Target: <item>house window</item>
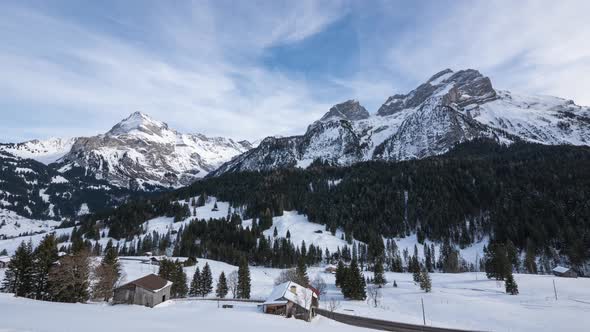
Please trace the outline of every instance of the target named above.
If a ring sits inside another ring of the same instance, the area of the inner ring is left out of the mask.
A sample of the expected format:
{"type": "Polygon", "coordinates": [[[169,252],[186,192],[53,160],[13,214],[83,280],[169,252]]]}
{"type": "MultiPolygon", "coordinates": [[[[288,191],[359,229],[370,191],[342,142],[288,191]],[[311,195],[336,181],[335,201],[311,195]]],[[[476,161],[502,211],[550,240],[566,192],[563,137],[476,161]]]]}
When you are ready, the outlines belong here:
{"type": "Polygon", "coordinates": [[[296,294],[296,289],[297,291],[296,286],[292,285],[294,286],[290,286],[290,291],[294,294],[296,294]]]}
{"type": "Polygon", "coordinates": [[[166,295],[163,295],[162,298],[162,302],[165,302],[166,300],[166,295]]]}

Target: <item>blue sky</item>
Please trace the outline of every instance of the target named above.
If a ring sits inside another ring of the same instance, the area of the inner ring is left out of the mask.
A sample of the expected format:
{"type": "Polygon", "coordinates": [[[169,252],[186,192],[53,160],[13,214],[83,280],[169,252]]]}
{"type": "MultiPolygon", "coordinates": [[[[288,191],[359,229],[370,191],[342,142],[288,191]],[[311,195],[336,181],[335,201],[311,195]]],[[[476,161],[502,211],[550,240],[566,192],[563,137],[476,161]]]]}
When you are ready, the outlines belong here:
{"type": "Polygon", "coordinates": [[[495,87],[526,93],[555,95],[575,100],[578,104],[590,105],[590,34],[590,1],[302,1],[131,1],[64,1],[0,1],[0,141],[7,142],[38,138],[93,135],[104,132],[131,112],[142,111],[181,131],[250,139],[271,135],[289,135],[302,133],[308,124],[320,117],[334,104],[356,98],[372,113],[392,94],[407,92],[441,69],[475,68],[491,78],[495,87]]]}

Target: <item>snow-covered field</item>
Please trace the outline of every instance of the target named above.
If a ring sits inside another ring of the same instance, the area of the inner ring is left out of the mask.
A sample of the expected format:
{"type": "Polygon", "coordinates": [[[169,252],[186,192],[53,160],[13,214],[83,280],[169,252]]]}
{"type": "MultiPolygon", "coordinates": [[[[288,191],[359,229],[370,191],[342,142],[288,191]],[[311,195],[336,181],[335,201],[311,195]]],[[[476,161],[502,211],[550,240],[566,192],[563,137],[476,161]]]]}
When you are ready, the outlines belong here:
{"type": "MultiPolygon", "coordinates": [[[[427,325],[493,331],[586,331],[590,323],[590,278],[568,279],[542,275],[514,275],[521,291],[518,296],[505,295],[503,283],[485,279],[485,273],[431,274],[433,284],[432,293],[423,293],[412,280],[411,274],[386,272],[388,283],[381,291],[382,298],[376,308],[363,301],[346,301],[334,284],[334,276],[324,272],[324,267],[308,268],[310,280],[319,275],[326,280],[328,289],[321,302],[324,307],[331,298],[341,303],[337,311],[342,313],[417,324],[422,324],[421,300],[424,301],[427,325]],[[557,285],[558,301],[554,296],[553,279],[557,285]],[[397,288],[392,287],[393,279],[399,284],[397,288]]],[[[273,329],[297,330],[309,328],[325,331],[336,329],[356,329],[321,318],[311,324],[260,314],[252,304],[238,304],[233,310],[217,309],[216,303],[188,301],[169,302],[152,310],[133,306],[111,306],[95,304],[82,305],[47,303],[15,298],[2,294],[0,298],[0,331],[58,331],[79,330],[80,326],[88,326],[89,331],[141,329],[145,330],[168,329],[189,330],[198,326],[217,327],[222,331],[244,327],[263,331],[273,329]],[[39,319],[27,319],[31,312],[38,313],[39,319]],[[70,317],[74,321],[66,324],[70,317]]],[[[274,226],[281,238],[289,230],[293,242],[298,245],[304,240],[308,245],[312,243],[333,251],[345,244],[339,231],[335,236],[325,230],[324,226],[308,222],[306,216],[287,210],[283,216],[273,218],[273,226],[264,234],[272,237],[274,226]]],[[[146,222],[143,227],[149,233],[155,231],[161,234],[178,229],[195,217],[202,219],[225,217],[229,208],[227,203],[217,201],[218,211],[212,211],[215,198],[211,197],[206,205],[196,209],[196,215],[174,224],[173,218],[159,217],[146,222]]],[[[265,299],[272,290],[275,278],[281,273],[279,269],[251,267],[252,285],[251,298],[265,299]]],[[[123,283],[151,273],[157,273],[158,266],[141,263],[146,257],[122,257],[121,261],[124,271],[123,283]]],[[[45,234],[0,240],[0,249],[7,249],[11,255],[22,240],[30,240],[36,245],[45,234]]],[[[215,280],[223,270],[227,275],[238,268],[222,262],[199,259],[198,266],[202,269],[207,261],[210,265],[215,280]]],[[[487,238],[461,251],[461,256],[471,262],[482,255],[482,250],[487,238]]],[[[400,251],[407,249],[411,254],[417,241],[415,234],[395,241],[400,251]]],[[[55,229],[56,235],[70,234],[73,228],[55,229]]],[[[196,267],[186,267],[189,283],[196,267]]],[[[252,220],[244,220],[243,227],[249,226],[252,220]]],[[[418,245],[419,256],[423,256],[422,246],[418,245]]],[[[44,225],[48,231],[56,225],[44,225]]],[[[109,239],[103,238],[99,241],[104,245],[109,239]]],[[[0,268],[0,279],[5,271],[0,268]]]]}
{"type": "Polygon", "coordinates": [[[234,309],[219,309],[216,302],[208,301],[168,301],[152,309],[140,306],[92,304],[69,304],[45,302],[13,297],[7,294],[0,294],[0,331],[22,332],[27,331],[52,332],[83,331],[89,332],[120,331],[211,331],[221,332],[250,331],[361,331],[362,329],[346,325],[324,318],[320,318],[309,323],[300,320],[290,319],[260,313],[256,305],[251,303],[234,303],[234,309]]]}
{"type": "MultiPolygon", "coordinates": [[[[412,275],[407,273],[385,273],[389,283],[381,290],[382,296],[377,309],[364,301],[346,301],[334,284],[334,276],[324,272],[324,267],[309,267],[308,273],[311,280],[318,274],[328,283],[327,294],[322,297],[321,306],[326,307],[329,300],[334,299],[341,303],[337,311],[347,314],[418,324],[422,323],[421,299],[424,301],[427,325],[489,331],[586,331],[590,323],[590,278],[569,279],[550,276],[516,274],[515,278],[519,286],[520,294],[516,296],[505,295],[503,282],[485,279],[485,273],[431,274],[433,285],[431,293],[423,293],[412,280],[412,275]],[[558,301],[554,298],[553,279],[557,285],[558,301]],[[397,288],[392,287],[393,279],[399,284],[397,288]]],[[[66,304],[39,302],[23,299],[17,299],[5,294],[0,294],[0,331],[62,331],[79,330],[80,325],[89,331],[100,331],[176,329],[182,331],[203,327],[215,328],[221,331],[234,331],[237,327],[252,330],[268,331],[280,328],[288,331],[306,329],[326,331],[338,329],[342,331],[357,330],[353,327],[342,325],[321,317],[310,324],[300,321],[265,315],[258,311],[256,305],[239,303],[232,309],[218,309],[216,302],[183,300],[168,302],[153,309],[124,305],[112,306],[97,304],[66,304]],[[28,319],[33,311],[38,319],[28,319]]],[[[251,267],[252,287],[252,298],[265,299],[271,292],[275,279],[282,270],[269,268],[251,267]]],[[[157,266],[142,263],[143,257],[123,257],[121,261],[125,274],[124,281],[129,281],[150,273],[157,273],[157,266]]],[[[238,268],[222,262],[200,259],[197,265],[202,269],[206,262],[210,264],[215,281],[222,270],[227,275],[238,268]]],[[[196,267],[186,267],[189,283],[196,267]]]]}
{"type": "MultiPolygon", "coordinates": [[[[519,286],[520,294],[516,296],[505,295],[503,282],[487,279],[484,273],[432,274],[433,286],[431,293],[424,293],[412,280],[412,275],[408,273],[385,273],[389,282],[382,290],[382,298],[377,308],[371,306],[364,301],[345,301],[340,292],[334,285],[334,276],[324,272],[323,267],[311,267],[308,271],[311,280],[317,275],[322,276],[328,285],[327,294],[322,297],[322,306],[326,306],[330,298],[340,301],[339,312],[349,314],[410,323],[422,324],[422,316],[420,300],[424,300],[427,324],[434,326],[493,331],[586,331],[590,323],[590,278],[569,279],[550,276],[517,274],[515,278],[519,286]],[[554,297],[553,280],[555,280],[558,293],[558,301],[554,297]],[[393,289],[392,280],[396,280],[398,287],[393,289]]],[[[265,299],[271,291],[276,278],[282,270],[267,268],[251,267],[252,285],[252,298],[265,299]]],[[[131,280],[152,272],[157,272],[157,267],[143,264],[138,261],[122,260],[127,280],[131,280]]],[[[222,262],[200,259],[197,265],[202,269],[207,261],[211,267],[215,280],[222,270],[227,274],[238,268],[222,262]]],[[[189,267],[185,269],[190,281],[196,267],[189,267]]]]}

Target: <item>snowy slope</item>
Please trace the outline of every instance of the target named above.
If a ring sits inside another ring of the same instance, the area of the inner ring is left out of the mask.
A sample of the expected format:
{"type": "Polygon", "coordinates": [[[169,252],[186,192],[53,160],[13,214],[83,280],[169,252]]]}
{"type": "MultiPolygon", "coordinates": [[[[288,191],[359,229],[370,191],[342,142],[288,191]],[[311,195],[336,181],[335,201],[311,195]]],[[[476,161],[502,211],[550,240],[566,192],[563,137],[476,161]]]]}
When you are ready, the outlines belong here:
{"type": "MultiPolygon", "coordinates": [[[[325,225],[318,224],[309,222],[306,216],[295,211],[284,211],[282,216],[273,217],[273,226],[262,233],[267,237],[273,238],[275,226],[279,238],[285,238],[288,230],[290,234],[290,239],[293,244],[297,246],[301,245],[302,241],[305,241],[307,247],[311,244],[325,249],[326,247],[331,252],[335,252],[338,248],[342,249],[347,244],[346,240],[342,240],[344,233],[339,229],[334,236],[328,230],[327,232],[325,225]]],[[[252,223],[252,219],[242,221],[242,227],[250,227],[252,223]]]]}
{"type": "Polygon", "coordinates": [[[116,125],[108,132],[102,135],[78,138],[73,145],[70,152],[58,161],[60,171],[67,173],[78,173],[81,168],[84,174],[93,176],[98,179],[105,179],[118,186],[142,189],[146,189],[145,185],[164,187],[177,187],[190,184],[196,179],[203,177],[223,163],[251,148],[250,142],[244,141],[237,142],[231,139],[219,137],[209,137],[199,134],[183,134],[169,128],[167,124],[153,119],[142,113],[136,112],[116,125]]]}
{"type": "Polygon", "coordinates": [[[69,152],[76,139],[77,138],[52,138],[45,140],[34,140],[18,143],[0,144],[0,149],[22,158],[28,158],[33,159],[45,164],[49,164],[55,162],[69,152]]]}
{"type": "Polygon", "coordinates": [[[387,160],[394,161],[423,158],[447,152],[458,143],[482,137],[493,139],[500,143],[507,144],[521,140],[545,144],[563,144],[590,145],[590,109],[576,105],[571,101],[554,97],[521,95],[494,89],[491,80],[474,69],[455,71],[447,69],[434,75],[426,82],[406,94],[397,94],[388,98],[375,115],[371,115],[356,101],[349,101],[334,106],[319,120],[310,125],[304,135],[281,138],[268,138],[262,141],[259,146],[222,165],[213,175],[248,170],[267,170],[285,167],[308,167],[314,160],[319,159],[339,165],[349,165],[360,161],[375,160],[387,160]]]}
{"type": "Polygon", "coordinates": [[[362,331],[363,329],[341,324],[322,317],[310,323],[298,320],[262,314],[254,303],[231,303],[235,306],[231,309],[218,308],[216,302],[208,301],[168,301],[152,309],[140,306],[91,304],[70,304],[38,301],[14,297],[8,294],[0,294],[0,312],[2,312],[2,328],[8,331],[33,331],[58,332],[83,330],[89,332],[118,331],[192,331],[196,330],[226,332],[245,331],[283,331],[287,332],[304,330],[309,331],[362,331]],[[31,313],[35,313],[35,319],[31,319],[31,313]]]}
{"type": "MultiPolygon", "coordinates": [[[[309,267],[308,272],[311,279],[320,275],[327,283],[327,294],[322,296],[320,306],[325,308],[331,298],[339,302],[338,312],[348,314],[416,324],[422,324],[421,300],[424,301],[426,324],[432,326],[492,331],[586,331],[590,318],[588,314],[590,299],[590,279],[585,278],[571,279],[548,276],[515,274],[515,278],[519,286],[520,295],[515,296],[505,295],[503,282],[486,279],[484,273],[431,274],[433,288],[431,293],[424,293],[412,280],[412,275],[408,273],[386,273],[386,278],[389,282],[381,291],[381,300],[376,308],[363,301],[351,301],[343,299],[340,290],[334,286],[334,275],[323,272],[323,267],[309,267]],[[553,286],[554,278],[558,293],[558,300],[554,299],[553,286]],[[392,287],[393,279],[399,284],[397,288],[392,287]]],[[[234,309],[218,309],[215,301],[183,300],[169,301],[152,309],[139,306],[92,304],[67,304],[37,301],[14,297],[9,294],[0,294],[0,312],[4,313],[1,327],[11,330],[64,331],[63,321],[73,328],[83,326],[88,331],[123,331],[140,330],[144,331],[173,329],[181,331],[193,329],[197,326],[205,327],[214,326],[216,331],[234,331],[238,329],[269,331],[281,330],[356,331],[354,327],[337,323],[319,316],[311,323],[259,313],[256,304],[234,303],[234,309]],[[27,319],[31,312],[36,312],[36,320],[27,319]]],[[[252,298],[264,299],[271,293],[275,278],[281,273],[280,269],[250,267],[252,282],[252,298]]],[[[141,263],[142,257],[129,257],[121,259],[125,280],[129,281],[156,271],[158,267],[141,263]]],[[[202,269],[206,262],[210,265],[214,279],[214,288],[219,274],[223,271],[226,275],[237,270],[236,266],[210,260],[198,259],[198,266],[202,269]]],[[[189,284],[196,267],[184,267],[189,284]]]]}
{"type": "Polygon", "coordinates": [[[45,233],[52,230],[60,224],[60,221],[50,220],[34,220],[20,216],[14,212],[0,207],[0,238],[9,238],[21,236],[23,234],[45,233]]]}

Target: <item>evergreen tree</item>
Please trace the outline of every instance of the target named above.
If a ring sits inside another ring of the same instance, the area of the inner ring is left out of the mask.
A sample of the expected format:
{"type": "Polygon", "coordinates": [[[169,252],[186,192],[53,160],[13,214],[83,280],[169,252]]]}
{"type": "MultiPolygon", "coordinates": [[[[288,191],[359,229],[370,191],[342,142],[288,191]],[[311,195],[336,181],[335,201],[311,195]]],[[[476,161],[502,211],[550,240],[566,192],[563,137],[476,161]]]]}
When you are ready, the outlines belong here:
{"type": "Polygon", "coordinates": [[[352,260],[350,266],[345,270],[344,281],[341,287],[343,295],[347,298],[355,300],[364,300],[366,297],[366,283],[364,277],[361,272],[359,268],[356,260],[352,260]]]}
{"type": "Polygon", "coordinates": [[[35,290],[35,298],[41,300],[50,300],[50,292],[48,280],[49,273],[51,268],[58,259],[57,242],[54,235],[50,234],[45,236],[33,253],[34,262],[33,267],[33,286],[35,290]]]}
{"type": "Polygon", "coordinates": [[[309,278],[307,274],[307,267],[305,263],[303,258],[300,258],[297,265],[296,270],[297,281],[295,282],[305,287],[309,286],[309,278]]]}
{"type": "Polygon", "coordinates": [[[202,290],[201,283],[201,275],[200,268],[197,266],[191,282],[189,293],[190,296],[201,296],[201,288],[202,290]]]}
{"type": "Polygon", "coordinates": [[[249,268],[248,263],[246,258],[243,258],[239,266],[238,271],[238,281],[237,298],[248,299],[250,298],[251,284],[251,280],[249,268]]]}
{"type": "Polygon", "coordinates": [[[113,290],[121,275],[121,269],[116,249],[112,245],[107,247],[105,254],[100,264],[94,269],[97,280],[93,287],[93,294],[94,298],[103,300],[108,303],[112,295],[113,290]]]}
{"type": "Polygon", "coordinates": [[[484,248],[484,265],[487,277],[491,279],[491,278],[495,278],[497,280],[504,280],[508,275],[512,273],[512,265],[508,257],[506,249],[504,244],[498,243],[490,243],[487,248],[484,248]]]}
{"type": "Polygon", "coordinates": [[[384,275],[384,270],[382,261],[379,257],[376,262],[374,268],[374,272],[373,283],[379,287],[380,288],[384,286],[387,282],[384,275]]]}
{"type": "Polygon", "coordinates": [[[50,271],[48,279],[52,300],[60,302],[77,303],[77,302],[84,303],[89,299],[90,274],[91,270],[90,265],[90,257],[87,250],[81,250],[73,254],[60,258],[59,263],[53,266],[50,271]]]}
{"type": "Polygon", "coordinates": [[[342,287],[345,279],[346,269],[343,262],[340,260],[337,265],[336,271],[335,274],[335,285],[338,287],[342,287]]]}
{"type": "Polygon", "coordinates": [[[393,285],[394,288],[397,288],[398,286],[396,280],[394,280],[393,285]]]}
{"type": "Polygon", "coordinates": [[[425,269],[421,272],[420,277],[420,288],[426,292],[430,292],[431,290],[432,285],[431,284],[431,279],[427,269],[425,269]]]}
{"type": "Polygon", "coordinates": [[[187,279],[186,275],[183,270],[183,264],[177,260],[175,261],[165,259],[160,261],[159,270],[158,274],[159,276],[172,282],[171,292],[170,294],[171,298],[179,298],[184,297],[188,294],[187,279]]]}
{"type": "Polygon", "coordinates": [[[35,291],[33,283],[34,277],[34,272],[32,248],[31,242],[26,243],[23,241],[16,250],[8,264],[2,286],[2,292],[13,293],[17,296],[28,297],[32,297],[35,291]]]}
{"type": "Polygon", "coordinates": [[[203,297],[207,296],[213,290],[212,281],[212,275],[209,264],[207,263],[206,263],[201,273],[200,290],[200,295],[203,297]]]}
{"type": "Polygon", "coordinates": [[[527,238],[527,243],[525,261],[525,266],[527,273],[536,274],[537,272],[536,255],[536,251],[532,240],[528,239],[527,238]]]}
{"type": "Polygon", "coordinates": [[[513,276],[512,272],[510,272],[506,277],[505,283],[506,293],[512,295],[516,295],[519,293],[518,288],[518,286],[513,276]]]}
{"type": "Polygon", "coordinates": [[[289,239],[291,238],[291,235],[289,230],[287,230],[286,234],[286,238],[289,239]]]}
{"type": "Polygon", "coordinates": [[[218,279],[216,290],[216,296],[219,298],[225,298],[225,297],[228,293],[228,287],[226,277],[223,271],[222,271],[218,279]]]}

